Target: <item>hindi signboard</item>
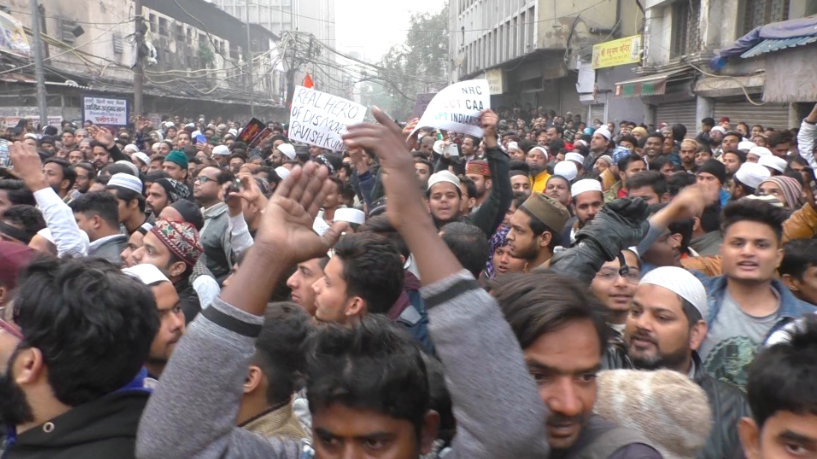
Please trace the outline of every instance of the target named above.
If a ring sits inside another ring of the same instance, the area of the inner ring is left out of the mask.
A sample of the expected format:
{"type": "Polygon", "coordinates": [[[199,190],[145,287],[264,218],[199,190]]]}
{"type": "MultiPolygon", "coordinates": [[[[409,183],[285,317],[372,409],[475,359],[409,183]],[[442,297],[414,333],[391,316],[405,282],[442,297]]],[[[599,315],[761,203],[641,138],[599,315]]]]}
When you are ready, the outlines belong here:
{"type": "Polygon", "coordinates": [[[121,98],[102,97],[90,95],[84,95],[82,98],[82,106],[83,122],[90,121],[97,125],[110,126],[128,126],[129,116],[129,100],[121,98]]]}
{"type": "Polygon", "coordinates": [[[640,53],[641,49],[641,35],[636,35],[595,45],[593,46],[592,61],[593,69],[598,69],[636,63],[640,62],[641,57],[640,53]]]}
{"type": "Polygon", "coordinates": [[[435,95],[414,130],[426,127],[436,128],[482,137],[482,130],[479,124],[479,115],[482,110],[490,108],[490,94],[488,80],[480,79],[459,82],[447,87],[435,95]]]}
{"type": "Polygon", "coordinates": [[[319,91],[301,86],[296,86],[293,96],[289,129],[288,135],[291,140],[302,142],[334,151],[345,151],[345,145],[341,137],[346,133],[348,125],[362,122],[366,113],[366,107],[351,101],[319,91]]]}
{"type": "Polygon", "coordinates": [[[420,118],[423,114],[427,108],[429,104],[436,94],[437,93],[425,93],[421,94],[418,94],[416,98],[412,118],[420,118]]]}

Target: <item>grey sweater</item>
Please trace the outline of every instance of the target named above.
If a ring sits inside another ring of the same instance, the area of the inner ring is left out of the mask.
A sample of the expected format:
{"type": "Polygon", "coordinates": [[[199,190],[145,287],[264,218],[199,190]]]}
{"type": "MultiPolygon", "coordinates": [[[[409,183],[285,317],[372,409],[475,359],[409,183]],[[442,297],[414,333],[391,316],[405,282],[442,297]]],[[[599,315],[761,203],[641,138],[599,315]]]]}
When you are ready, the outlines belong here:
{"type": "MultiPolygon", "coordinates": [[[[468,272],[464,271],[421,290],[430,310],[430,332],[439,355],[446,369],[446,382],[452,398],[457,425],[457,434],[447,459],[546,458],[549,452],[545,439],[545,407],[538,395],[536,385],[526,369],[520,347],[494,300],[476,282],[468,272]]],[[[264,319],[248,314],[218,299],[196,318],[179,344],[146,408],[139,427],[137,442],[137,457],[141,459],[237,458],[300,459],[301,443],[290,440],[271,440],[234,426],[247,369],[255,350],[255,339],[264,319]]]]}

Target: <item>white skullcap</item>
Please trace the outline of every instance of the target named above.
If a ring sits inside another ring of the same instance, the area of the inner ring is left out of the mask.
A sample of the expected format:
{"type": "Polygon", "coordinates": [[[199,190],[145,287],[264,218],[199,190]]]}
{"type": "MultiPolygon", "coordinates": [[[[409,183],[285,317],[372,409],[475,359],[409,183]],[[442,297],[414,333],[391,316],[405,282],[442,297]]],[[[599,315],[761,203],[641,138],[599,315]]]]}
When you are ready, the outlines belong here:
{"type": "Polygon", "coordinates": [[[133,144],[128,144],[123,147],[122,152],[125,153],[134,153],[139,151],[137,146],[133,144]]]}
{"type": "Polygon", "coordinates": [[[287,178],[290,174],[290,170],[282,166],[278,166],[280,167],[275,168],[274,172],[283,180],[287,178]]]}
{"type": "Polygon", "coordinates": [[[565,160],[570,161],[572,161],[576,163],[580,166],[582,166],[584,162],[584,158],[581,154],[572,152],[570,153],[565,154],[565,160]]]}
{"type": "Polygon", "coordinates": [[[725,134],[727,133],[726,129],[721,126],[716,126],[710,129],[712,130],[709,131],[715,131],[725,134]]]}
{"type": "Polygon", "coordinates": [[[214,147],[212,151],[212,155],[215,156],[228,156],[230,155],[230,151],[228,147],[224,145],[219,145],[215,147],[214,147]]]}
{"type": "Polygon", "coordinates": [[[765,155],[760,157],[757,164],[763,166],[773,169],[781,173],[785,172],[788,165],[786,160],[773,155],[765,155]]]}
{"type": "Polygon", "coordinates": [[[234,128],[228,130],[228,133],[234,136],[238,136],[238,130],[237,130],[234,128]]]}
{"type": "Polygon", "coordinates": [[[750,141],[740,141],[738,145],[738,150],[743,151],[747,151],[747,152],[754,148],[758,147],[757,146],[756,144],[750,141]]]}
{"type": "Polygon", "coordinates": [[[166,129],[175,128],[175,124],[172,122],[168,122],[170,121],[166,122],[165,121],[165,125],[164,123],[166,129]]]}
{"type": "Polygon", "coordinates": [[[602,126],[593,133],[595,134],[599,134],[605,137],[608,141],[610,140],[612,136],[610,132],[607,128],[606,126],[602,126]]]}
{"type": "Polygon", "coordinates": [[[113,187],[117,187],[127,189],[142,195],[143,189],[143,185],[140,179],[132,175],[124,173],[117,173],[111,177],[107,185],[108,188],[113,187]]]}
{"type": "Polygon", "coordinates": [[[663,266],[655,269],[647,273],[641,280],[639,285],[644,285],[646,284],[659,286],[667,289],[675,293],[693,305],[699,312],[705,321],[708,317],[708,307],[706,290],[701,282],[692,274],[683,268],[670,266],[663,266]]]}
{"type": "Polygon", "coordinates": [[[577,167],[575,163],[571,161],[563,161],[556,164],[554,168],[554,175],[560,176],[566,179],[571,182],[577,177],[578,173],[577,167]]]}
{"type": "Polygon", "coordinates": [[[146,285],[149,286],[163,282],[171,282],[156,266],[149,264],[141,264],[132,267],[122,269],[122,272],[137,278],[146,285]]]}
{"type": "Polygon", "coordinates": [[[592,179],[583,179],[574,183],[571,187],[572,197],[576,198],[579,194],[590,191],[596,191],[602,194],[602,189],[601,184],[598,180],[592,179]]]}
{"type": "Polygon", "coordinates": [[[189,123],[185,125],[185,128],[188,128],[195,129],[195,124],[193,123],[189,123]]]}
{"type": "Polygon", "coordinates": [[[520,149],[517,142],[509,142],[507,148],[509,151],[514,150],[520,150],[520,149]]]}
{"type": "Polygon", "coordinates": [[[360,210],[353,208],[347,208],[338,208],[335,212],[334,217],[334,221],[342,221],[351,223],[361,225],[365,222],[365,214],[360,210]]]}
{"type": "Polygon", "coordinates": [[[745,162],[747,163],[742,164],[734,176],[739,182],[751,188],[756,188],[765,180],[771,176],[770,171],[765,167],[757,163],[745,162]]]}
{"type": "Polygon", "coordinates": [[[133,152],[133,156],[134,156],[139,160],[146,165],[150,164],[150,157],[146,154],[142,152],[133,152]]]}
{"type": "Polygon", "coordinates": [[[118,164],[126,166],[132,171],[134,175],[138,176],[139,172],[139,168],[134,164],[130,161],[126,160],[120,160],[115,162],[115,164],[118,164]]]}
{"type": "Polygon", "coordinates": [[[584,140],[580,139],[576,141],[575,140],[574,146],[587,146],[587,144],[584,140]]]}
{"type": "Polygon", "coordinates": [[[544,156],[546,161],[550,160],[549,159],[549,156],[546,149],[545,148],[540,146],[535,146],[537,147],[533,147],[528,153],[528,155],[531,151],[536,150],[537,150],[541,151],[544,156]]]}
{"type": "Polygon", "coordinates": [[[288,143],[281,143],[277,148],[278,152],[279,151],[284,155],[290,160],[295,159],[296,155],[295,151],[294,146],[288,143]]]}
{"type": "Polygon", "coordinates": [[[439,172],[438,172],[431,175],[428,182],[428,186],[427,190],[430,191],[433,186],[438,183],[445,182],[455,185],[459,190],[460,182],[459,178],[449,171],[444,170],[439,172]]]}
{"type": "Polygon", "coordinates": [[[438,154],[443,154],[444,144],[445,142],[442,140],[436,140],[432,148],[433,151],[438,154]]]}
{"type": "Polygon", "coordinates": [[[30,133],[26,133],[24,137],[24,138],[29,139],[38,140],[38,136],[36,134],[30,133]]]}
{"type": "Polygon", "coordinates": [[[768,148],[757,146],[755,146],[748,151],[748,154],[753,154],[759,157],[768,156],[773,156],[773,154],[768,148]]]}

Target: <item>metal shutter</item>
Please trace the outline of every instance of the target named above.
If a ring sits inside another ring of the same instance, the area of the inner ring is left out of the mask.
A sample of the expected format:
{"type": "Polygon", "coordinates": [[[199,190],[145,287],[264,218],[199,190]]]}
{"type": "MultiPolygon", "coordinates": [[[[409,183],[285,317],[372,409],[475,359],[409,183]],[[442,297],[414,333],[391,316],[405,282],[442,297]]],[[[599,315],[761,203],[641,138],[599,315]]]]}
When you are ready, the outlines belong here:
{"type": "Polygon", "coordinates": [[[662,123],[667,123],[670,125],[682,123],[687,129],[688,134],[697,132],[696,107],[696,98],[691,100],[671,103],[665,103],[658,106],[656,112],[656,127],[662,123]]]}
{"type": "Polygon", "coordinates": [[[606,123],[604,116],[605,108],[605,104],[595,104],[590,106],[590,117],[587,119],[588,123],[592,123],[594,119],[598,119],[605,123],[606,123]]]}
{"type": "MultiPolygon", "coordinates": [[[[788,128],[789,118],[788,114],[789,108],[787,103],[766,103],[760,106],[753,105],[747,101],[745,97],[742,96],[738,98],[716,99],[714,106],[714,118],[716,122],[722,117],[728,117],[733,127],[740,121],[747,123],[750,127],[756,124],[777,129],[784,129],[788,128]]],[[[759,95],[752,95],[753,100],[759,101],[763,98],[759,95]]]]}
{"type": "Polygon", "coordinates": [[[585,113],[585,107],[581,102],[576,88],[577,80],[577,75],[571,72],[567,76],[559,79],[559,108],[556,112],[563,115],[568,112],[577,113],[585,113]]]}

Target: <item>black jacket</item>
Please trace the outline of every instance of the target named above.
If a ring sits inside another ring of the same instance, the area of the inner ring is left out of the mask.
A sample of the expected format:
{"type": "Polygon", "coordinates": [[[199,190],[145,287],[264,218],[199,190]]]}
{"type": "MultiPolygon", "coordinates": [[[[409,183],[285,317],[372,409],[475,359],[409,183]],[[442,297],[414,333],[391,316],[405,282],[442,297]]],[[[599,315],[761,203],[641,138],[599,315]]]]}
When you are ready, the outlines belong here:
{"type": "Polygon", "coordinates": [[[706,374],[697,352],[693,352],[692,358],[695,365],[694,380],[706,393],[713,415],[712,429],[703,450],[696,455],[696,459],[736,459],[745,458],[738,435],[737,426],[740,419],[751,415],[748,403],[742,391],[733,385],[715,379],[706,374]]]}
{"type": "Polygon", "coordinates": [[[602,366],[604,370],[627,369],[632,369],[633,366],[628,355],[628,352],[621,333],[611,327],[608,327],[610,335],[604,355],[602,357],[602,366]]]}
{"type": "Polygon", "coordinates": [[[9,446],[5,456],[0,455],[5,459],[129,459],[135,457],[135,444],[137,429],[142,412],[148,400],[150,392],[141,390],[130,390],[110,394],[92,402],[76,407],[47,423],[29,430],[17,436],[16,444],[9,446]],[[54,428],[46,434],[46,426],[54,428]]]}

